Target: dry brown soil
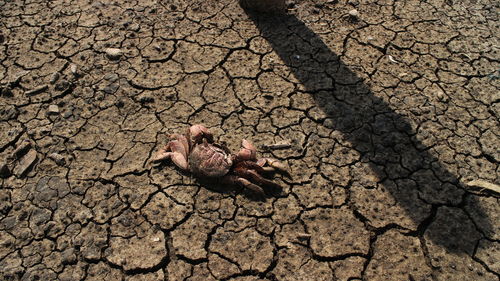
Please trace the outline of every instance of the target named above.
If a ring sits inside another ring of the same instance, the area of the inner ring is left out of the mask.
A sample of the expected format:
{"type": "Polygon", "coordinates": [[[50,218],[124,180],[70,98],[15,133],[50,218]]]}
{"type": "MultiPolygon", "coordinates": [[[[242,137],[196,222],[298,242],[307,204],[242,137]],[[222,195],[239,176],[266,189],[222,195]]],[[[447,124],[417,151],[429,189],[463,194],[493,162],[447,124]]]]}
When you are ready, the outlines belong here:
{"type": "Polygon", "coordinates": [[[383,1],[367,0],[296,1],[284,16],[245,13],[235,0],[91,1],[14,1],[0,1],[0,280],[444,280],[500,280],[499,127],[500,103],[499,2],[476,0],[383,1]],[[261,156],[277,158],[290,166],[294,178],[274,177],[284,190],[259,201],[242,188],[201,182],[167,162],[156,166],[147,162],[172,133],[181,132],[194,123],[203,123],[235,152],[244,137],[255,143],[261,156]]]}

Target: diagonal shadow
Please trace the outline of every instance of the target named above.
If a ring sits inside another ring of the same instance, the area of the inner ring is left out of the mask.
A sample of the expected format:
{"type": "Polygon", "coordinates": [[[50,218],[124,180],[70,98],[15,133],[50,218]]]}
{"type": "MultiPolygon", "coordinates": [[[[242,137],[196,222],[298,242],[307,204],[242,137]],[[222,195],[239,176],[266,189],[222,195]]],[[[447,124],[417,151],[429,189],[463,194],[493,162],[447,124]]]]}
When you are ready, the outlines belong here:
{"type": "MultiPolygon", "coordinates": [[[[441,165],[437,158],[432,155],[424,144],[415,139],[416,133],[408,119],[396,112],[382,99],[374,94],[355,73],[342,63],[337,55],[329,49],[323,40],[294,15],[274,15],[258,14],[251,11],[245,11],[263,36],[301,84],[307,93],[312,95],[318,107],[326,114],[328,122],[322,123],[328,127],[341,132],[354,149],[361,153],[362,159],[366,161],[373,172],[382,180],[378,185],[389,193],[418,227],[412,235],[422,236],[430,224],[437,221],[438,227],[426,236],[435,244],[444,247],[447,251],[456,253],[465,252],[472,256],[480,234],[470,235],[470,231],[461,229],[466,220],[471,220],[465,214],[436,219],[439,207],[443,206],[464,207],[465,195],[456,176],[441,165]]],[[[473,196],[467,196],[468,203],[475,207],[475,215],[481,218],[482,224],[480,228],[485,235],[493,234],[492,227],[487,215],[473,196]]],[[[369,188],[367,194],[371,197],[369,188]]]]}

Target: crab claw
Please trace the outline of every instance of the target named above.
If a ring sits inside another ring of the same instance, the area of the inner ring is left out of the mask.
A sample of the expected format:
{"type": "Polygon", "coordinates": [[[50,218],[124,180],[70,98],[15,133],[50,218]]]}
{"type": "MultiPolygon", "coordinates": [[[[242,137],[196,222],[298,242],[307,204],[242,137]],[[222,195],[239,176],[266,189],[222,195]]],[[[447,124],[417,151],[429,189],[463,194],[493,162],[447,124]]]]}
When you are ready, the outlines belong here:
{"type": "Polygon", "coordinates": [[[262,158],[257,160],[257,164],[262,167],[265,171],[272,172],[277,170],[291,179],[292,178],[289,167],[275,159],[269,158],[262,158]],[[264,165],[268,165],[267,167],[264,165]]]}
{"type": "Polygon", "coordinates": [[[172,152],[169,151],[169,146],[168,144],[166,145],[158,151],[154,157],[151,161],[154,162],[159,162],[170,158],[172,153],[172,152]]]}
{"type": "Polygon", "coordinates": [[[240,160],[238,161],[256,160],[256,150],[255,146],[249,141],[244,139],[242,141],[242,147],[236,156],[236,159],[240,160]]]}
{"type": "Polygon", "coordinates": [[[152,161],[157,162],[165,160],[170,158],[174,163],[175,165],[184,170],[188,170],[188,166],[187,157],[189,148],[186,136],[176,134],[171,136],[176,139],[171,141],[165,146],[159,150],[157,154],[152,161]]]}
{"type": "Polygon", "coordinates": [[[199,124],[195,124],[189,128],[189,132],[188,133],[190,137],[195,143],[199,143],[204,138],[208,140],[208,142],[213,142],[213,136],[211,132],[204,126],[199,124]]]}
{"type": "Polygon", "coordinates": [[[189,143],[187,137],[184,135],[176,134],[172,134],[170,137],[171,141],[170,142],[171,151],[175,152],[179,152],[183,154],[183,155],[187,160],[189,149],[190,151],[189,143]]]}
{"type": "Polygon", "coordinates": [[[187,153],[188,153],[185,148],[186,147],[182,142],[178,140],[171,141],[170,146],[171,150],[172,148],[171,156],[170,156],[175,165],[184,170],[188,170],[187,153]]]}

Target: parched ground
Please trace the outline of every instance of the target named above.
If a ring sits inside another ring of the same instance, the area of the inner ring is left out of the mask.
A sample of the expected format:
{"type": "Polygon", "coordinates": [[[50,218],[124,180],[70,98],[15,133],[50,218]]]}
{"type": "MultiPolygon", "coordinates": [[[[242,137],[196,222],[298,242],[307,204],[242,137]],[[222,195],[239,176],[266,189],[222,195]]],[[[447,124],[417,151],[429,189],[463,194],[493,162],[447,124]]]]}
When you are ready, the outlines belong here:
{"type": "Polygon", "coordinates": [[[454,280],[500,280],[499,132],[500,98],[499,1],[446,0],[416,1],[335,0],[296,1],[284,16],[247,14],[235,0],[207,1],[0,1],[0,280],[454,280]],[[152,165],[149,161],[172,133],[181,132],[194,123],[203,123],[235,152],[243,137],[255,143],[261,156],[274,157],[290,166],[294,178],[274,177],[284,190],[259,201],[242,188],[199,182],[170,163],[152,165]]]}

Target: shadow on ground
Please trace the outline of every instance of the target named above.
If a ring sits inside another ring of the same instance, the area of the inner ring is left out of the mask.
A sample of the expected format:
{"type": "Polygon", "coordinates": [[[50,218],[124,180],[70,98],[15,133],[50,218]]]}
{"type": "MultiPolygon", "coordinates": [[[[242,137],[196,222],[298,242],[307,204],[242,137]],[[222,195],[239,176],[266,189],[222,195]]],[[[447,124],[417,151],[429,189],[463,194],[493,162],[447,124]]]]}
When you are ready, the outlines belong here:
{"type": "MultiPolygon", "coordinates": [[[[437,223],[438,227],[426,235],[427,239],[453,253],[467,252],[472,255],[478,238],[462,228],[464,215],[448,216],[446,211],[441,217],[437,215],[439,207],[445,206],[462,208],[467,202],[479,208],[473,196],[469,196],[462,188],[457,177],[440,164],[439,160],[428,152],[428,148],[415,138],[416,133],[407,117],[400,115],[383,100],[372,92],[362,79],[340,61],[339,56],[330,50],[320,37],[316,34],[294,15],[257,15],[247,10],[247,13],[258,28],[261,34],[272,46],[275,51],[307,92],[313,96],[317,105],[327,116],[323,125],[342,133],[355,150],[362,155],[361,159],[376,173],[379,179],[379,188],[385,188],[405,210],[410,218],[419,226],[412,234],[422,237],[432,223],[437,223]],[[424,211],[411,195],[417,188],[417,197],[432,207],[424,211]]],[[[493,232],[491,222],[488,222],[481,228],[485,235],[493,232]]],[[[480,218],[487,218],[485,211],[477,208],[476,213],[480,218]]],[[[393,224],[387,227],[399,227],[393,224]]]]}

